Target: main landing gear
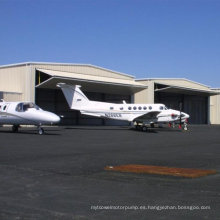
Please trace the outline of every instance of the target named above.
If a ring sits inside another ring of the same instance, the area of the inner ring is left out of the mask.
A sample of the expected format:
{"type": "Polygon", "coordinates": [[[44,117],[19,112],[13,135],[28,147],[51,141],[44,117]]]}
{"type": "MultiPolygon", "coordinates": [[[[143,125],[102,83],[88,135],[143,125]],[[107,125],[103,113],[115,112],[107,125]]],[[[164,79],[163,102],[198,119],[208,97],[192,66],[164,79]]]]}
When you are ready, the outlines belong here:
{"type": "MultiPolygon", "coordinates": [[[[178,125],[179,129],[183,129],[185,131],[189,130],[188,129],[188,124],[187,120],[183,122],[182,122],[178,125]]],[[[171,129],[171,127],[174,128],[175,128],[175,122],[171,123],[170,121],[168,124],[168,125],[171,129]]]]}
{"type": "Polygon", "coordinates": [[[185,121],[183,125],[183,128],[186,132],[188,129],[188,123],[185,121]]]}
{"type": "MultiPolygon", "coordinates": [[[[18,125],[13,125],[12,127],[12,131],[13,133],[17,133],[20,126],[18,125]]],[[[39,135],[43,135],[44,133],[44,129],[40,126],[38,126],[38,133],[39,135]]]]}
{"type": "Polygon", "coordinates": [[[12,127],[12,131],[13,133],[17,133],[18,132],[18,128],[21,126],[18,125],[13,125],[12,127]]]}
{"type": "Polygon", "coordinates": [[[149,130],[148,129],[147,126],[146,126],[142,124],[137,124],[136,123],[135,128],[137,131],[141,131],[145,132],[149,130]]]}

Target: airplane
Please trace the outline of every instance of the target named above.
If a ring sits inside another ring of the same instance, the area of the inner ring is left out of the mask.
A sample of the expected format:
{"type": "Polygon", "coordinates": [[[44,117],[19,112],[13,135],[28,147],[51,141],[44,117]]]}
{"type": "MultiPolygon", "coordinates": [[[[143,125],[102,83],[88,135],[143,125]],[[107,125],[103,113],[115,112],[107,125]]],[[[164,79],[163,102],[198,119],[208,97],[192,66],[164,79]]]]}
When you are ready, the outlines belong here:
{"type": "Polygon", "coordinates": [[[21,125],[34,125],[38,127],[38,134],[42,135],[43,133],[44,135],[44,129],[40,126],[45,125],[49,125],[55,124],[60,122],[60,117],[55,114],[51,112],[45,111],[43,110],[35,104],[31,102],[6,102],[3,100],[1,100],[0,105],[0,125],[12,125],[12,131],[17,133],[20,126],[21,125]]]}
{"type": "Polygon", "coordinates": [[[134,123],[137,130],[147,131],[147,125],[151,125],[153,128],[155,123],[172,123],[179,122],[181,127],[184,122],[184,130],[187,130],[187,121],[186,121],[189,117],[189,115],[183,112],[171,109],[167,109],[167,107],[163,104],[127,104],[124,100],[122,104],[118,104],[103,102],[93,101],[89,100],[86,96],[81,90],[79,85],[72,85],[64,83],[58,83],[57,86],[62,90],[70,108],[70,109],[79,110],[81,114],[103,118],[118,120],[122,120],[134,123]]]}

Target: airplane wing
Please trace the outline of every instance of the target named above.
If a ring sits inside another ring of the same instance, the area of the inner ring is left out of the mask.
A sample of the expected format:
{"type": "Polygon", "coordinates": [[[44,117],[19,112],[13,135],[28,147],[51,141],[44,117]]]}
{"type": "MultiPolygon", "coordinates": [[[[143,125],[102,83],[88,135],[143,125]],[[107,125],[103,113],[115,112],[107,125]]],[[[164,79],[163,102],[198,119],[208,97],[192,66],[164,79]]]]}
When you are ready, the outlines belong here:
{"type": "Polygon", "coordinates": [[[146,113],[133,119],[133,121],[141,121],[157,119],[157,115],[161,112],[159,111],[152,111],[147,113],[146,113]]]}

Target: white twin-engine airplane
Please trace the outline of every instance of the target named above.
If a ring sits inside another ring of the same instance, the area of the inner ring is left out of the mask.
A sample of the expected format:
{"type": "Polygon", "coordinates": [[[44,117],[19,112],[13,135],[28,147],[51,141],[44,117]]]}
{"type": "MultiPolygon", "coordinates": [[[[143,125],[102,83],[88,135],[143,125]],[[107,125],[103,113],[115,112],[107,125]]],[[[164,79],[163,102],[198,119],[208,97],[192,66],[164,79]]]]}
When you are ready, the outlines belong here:
{"type": "Polygon", "coordinates": [[[184,123],[184,130],[187,130],[187,120],[190,116],[188,114],[178,111],[166,108],[165,104],[127,104],[124,100],[122,104],[116,104],[104,102],[90,101],[80,89],[81,86],[77,85],[70,85],[63,83],[58,83],[56,86],[61,88],[64,94],[70,108],[76,110],[80,110],[81,114],[98,117],[118,120],[122,120],[130,122],[134,122],[136,125],[136,129],[146,131],[149,123],[153,128],[155,123],[157,124],[168,123],[171,125],[171,123],[179,122],[180,124],[184,123]]]}
{"type": "Polygon", "coordinates": [[[3,99],[1,103],[0,101],[0,125],[13,125],[12,127],[12,131],[14,132],[18,132],[18,129],[20,125],[34,125],[38,126],[38,133],[43,135],[44,131],[44,129],[40,126],[45,125],[50,125],[58,123],[60,121],[60,117],[55,114],[51,112],[45,111],[38,107],[38,106],[31,102],[5,102],[3,99]]]}

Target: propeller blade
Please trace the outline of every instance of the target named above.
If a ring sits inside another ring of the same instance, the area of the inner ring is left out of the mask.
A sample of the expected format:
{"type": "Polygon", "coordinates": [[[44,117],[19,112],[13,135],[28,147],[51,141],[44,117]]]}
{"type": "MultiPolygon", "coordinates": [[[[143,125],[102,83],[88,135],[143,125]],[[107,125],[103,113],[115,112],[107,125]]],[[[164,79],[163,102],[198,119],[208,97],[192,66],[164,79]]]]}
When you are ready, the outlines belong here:
{"type": "Polygon", "coordinates": [[[180,114],[179,127],[181,130],[182,126],[182,102],[179,103],[180,114]]]}

